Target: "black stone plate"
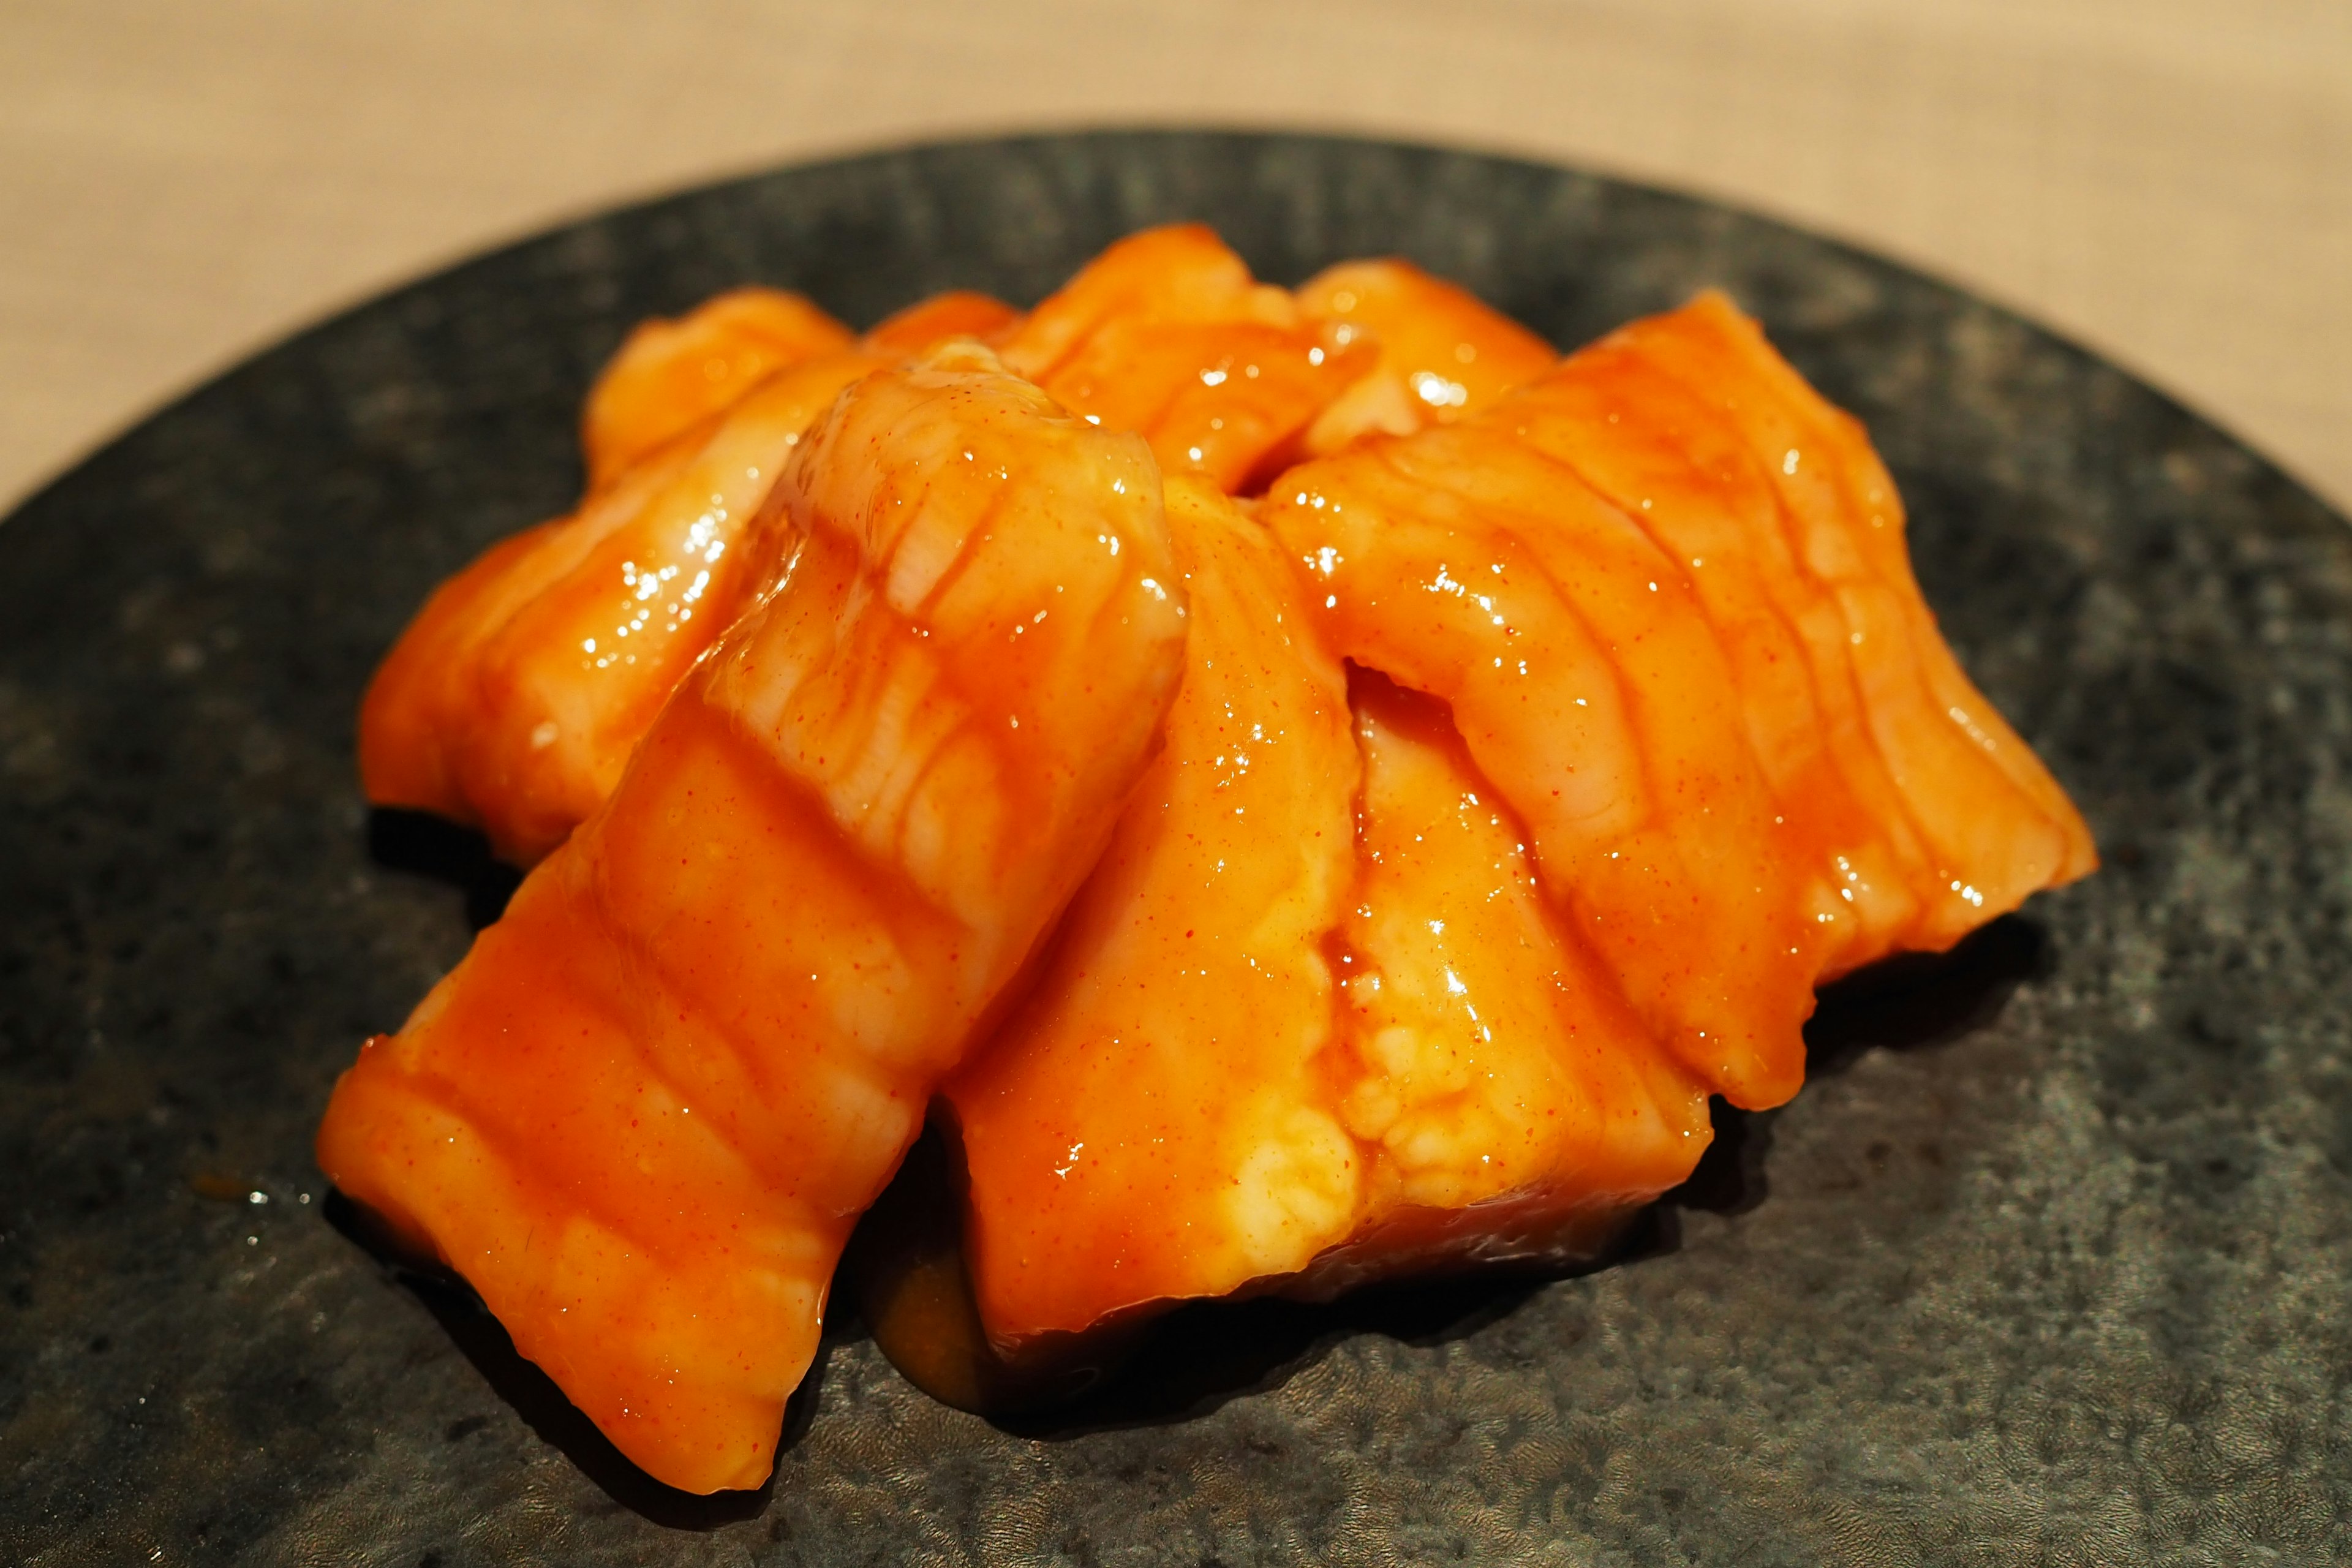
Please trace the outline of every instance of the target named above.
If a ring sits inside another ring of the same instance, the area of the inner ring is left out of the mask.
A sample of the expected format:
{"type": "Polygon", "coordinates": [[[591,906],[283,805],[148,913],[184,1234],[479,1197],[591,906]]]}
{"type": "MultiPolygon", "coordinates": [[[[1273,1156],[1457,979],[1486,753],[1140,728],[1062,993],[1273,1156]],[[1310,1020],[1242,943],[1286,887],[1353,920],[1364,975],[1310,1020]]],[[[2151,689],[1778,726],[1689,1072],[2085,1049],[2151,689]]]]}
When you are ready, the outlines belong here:
{"type": "Polygon", "coordinates": [[[301,334],[161,413],[24,505],[0,527],[0,1553],[8,1563],[2320,1563],[2352,1550],[2352,539],[2341,520],[2236,442],[2087,354],[1942,285],[1756,218],[1569,171],[1427,149],[1303,137],[1152,132],[940,145],[761,176],[588,221],[447,272],[301,334]],[[1114,236],[1178,216],[1208,218],[1275,280],[1351,254],[1404,252],[1570,345],[1711,283],[1727,287],[1825,393],[1865,419],[1908,497],[1918,570],[1966,666],[2074,791],[2110,864],[1937,963],[1844,988],[1815,1031],[1815,1081],[1784,1111],[1727,1125],[1723,1150],[1619,1265],[1554,1284],[1194,1317],[1133,1391],[1057,1425],[995,1425],[930,1403],[839,1323],[767,1490],[707,1503],[660,1491],[604,1450],[465,1299],[404,1282],[331,1225],[309,1141],[331,1082],[365,1033],[390,1027],[468,942],[466,847],[368,819],[352,766],[354,705],[372,666],[433,583],[494,538],[565,507],[579,480],[572,430],[583,386],[630,322],[750,279],[802,288],[855,323],[951,284],[1034,300],[1114,236]]]}

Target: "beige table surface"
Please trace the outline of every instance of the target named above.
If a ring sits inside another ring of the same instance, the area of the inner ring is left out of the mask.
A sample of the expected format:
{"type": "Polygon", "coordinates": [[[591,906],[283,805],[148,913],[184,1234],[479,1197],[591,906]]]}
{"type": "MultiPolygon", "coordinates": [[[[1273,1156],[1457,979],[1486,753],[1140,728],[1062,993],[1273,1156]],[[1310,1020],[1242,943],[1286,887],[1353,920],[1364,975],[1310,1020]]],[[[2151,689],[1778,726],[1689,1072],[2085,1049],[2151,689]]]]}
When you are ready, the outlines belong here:
{"type": "Polygon", "coordinates": [[[2344,506],[2352,501],[2352,0],[1006,0],[1006,4],[601,0],[0,0],[0,506],[169,397],[288,330],[446,260],[600,206],[788,160],[950,133],[1133,122],[1277,125],[1363,131],[1537,154],[1718,196],[1856,241],[1980,290],[2103,350],[2247,437],[2344,506]]]}

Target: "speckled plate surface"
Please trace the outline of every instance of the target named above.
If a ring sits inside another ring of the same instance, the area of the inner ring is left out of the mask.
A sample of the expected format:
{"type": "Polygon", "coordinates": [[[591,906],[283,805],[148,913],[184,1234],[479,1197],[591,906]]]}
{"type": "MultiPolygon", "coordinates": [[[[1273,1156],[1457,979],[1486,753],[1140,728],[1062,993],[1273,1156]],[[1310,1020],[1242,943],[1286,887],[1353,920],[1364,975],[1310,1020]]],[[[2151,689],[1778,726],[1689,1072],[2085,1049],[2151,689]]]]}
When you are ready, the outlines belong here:
{"type": "Polygon", "coordinates": [[[0,1561],[18,1563],[2320,1563],[2352,1554],[2352,532],[2257,457],[2116,371],[1947,287],[1752,217],[1558,169],[1393,145],[1280,136],[1118,132],[940,146],[779,173],[588,221],[446,273],[303,333],[154,416],[0,523],[0,1561]],[[491,539],[565,507],[578,482],[572,422],[588,377],[631,321],[751,279],[803,289],[855,323],[947,285],[1034,300],[1117,234],[1177,216],[1207,218],[1277,281],[1348,254],[1404,252],[1571,345],[1710,283],[1728,287],[1823,391],[1866,420],[1909,500],[1918,570],[1962,660],[2082,803],[2110,864],[1937,963],[1847,988],[1815,1030],[1814,1081],[1782,1112],[1728,1124],[1721,1152],[1616,1266],[1553,1284],[1189,1320],[1137,1391],[1061,1424],[1007,1428],[929,1403],[839,1322],[768,1490],[710,1506],[658,1491],[613,1459],[464,1300],[404,1281],[332,1225],[309,1142],[334,1073],[462,952],[487,887],[459,845],[368,819],[351,764],[354,705],[373,664],[433,583],[491,539]]]}

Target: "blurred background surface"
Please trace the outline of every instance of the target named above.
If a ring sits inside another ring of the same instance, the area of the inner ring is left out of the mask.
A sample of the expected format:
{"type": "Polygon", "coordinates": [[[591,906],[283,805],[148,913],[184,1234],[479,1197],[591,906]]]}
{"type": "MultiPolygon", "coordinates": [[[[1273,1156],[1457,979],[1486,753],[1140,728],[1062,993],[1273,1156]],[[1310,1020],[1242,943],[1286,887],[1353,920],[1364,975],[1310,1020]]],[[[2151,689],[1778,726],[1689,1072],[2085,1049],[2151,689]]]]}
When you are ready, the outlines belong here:
{"type": "Polygon", "coordinates": [[[944,0],[676,0],[657,6],[611,0],[0,0],[0,508],[176,393],[293,328],[451,259],[599,207],[776,163],[929,137],[1093,124],[1181,122],[1325,129],[1431,140],[1550,159],[1715,196],[1864,245],[2000,300],[2108,354],[2262,447],[2344,508],[2352,494],[2352,0],[1000,0],[985,6],[944,0]]]}

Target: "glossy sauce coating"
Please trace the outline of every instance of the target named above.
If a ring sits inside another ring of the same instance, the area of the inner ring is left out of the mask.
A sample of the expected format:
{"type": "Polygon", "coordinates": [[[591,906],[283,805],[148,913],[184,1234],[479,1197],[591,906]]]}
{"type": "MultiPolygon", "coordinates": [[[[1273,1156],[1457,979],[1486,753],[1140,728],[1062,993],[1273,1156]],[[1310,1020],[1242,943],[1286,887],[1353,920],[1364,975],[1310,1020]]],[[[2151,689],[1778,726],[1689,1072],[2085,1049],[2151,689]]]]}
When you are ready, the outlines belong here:
{"type": "Polygon", "coordinates": [[[1190,587],[1193,623],[1184,680],[1170,715],[1167,742],[1066,920],[1038,991],[947,1092],[961,1125],[972,1190],[969,1250],[983,1320],[1000,1335],[1085,1328],[1126,1304],[1229,1290],[1255,1277],[1293,1271],[1346,1233],[1360,1173],[1321,1081],[1336,1018],[1333,965],[1322,943],[1339,920],[1354,866],[1352,816],[1360,773],[1339,663],[1308,636],[1297,584],[1272,541],[1214,490],[1170,481],[1170,522],[1190,587]]]}
{"type": "Polygon", "coordinates": [[[1217,496],[1171,487],[1171,516],[1196,612],[1190,662],[1162,752],[1066,923],[1051,966],[1028,1004],[948,1086],[971,1177],[967,1258],[982,1322],[1008,1347],[1114,1324],[1176,1300],[1265,1286],[1308,1296],[1451,1262],[1585,1257],[1636,1204],[1685,1175],[1708,1139],[1704,1091],[1645,1032],[1536,892],[1523,830],[1474,772],[1440,705],[1360,679],[1352,709],[1341,667],[1311,636],[1298,584],[1269,537],[1217,496]]]}
{"type": "Polygon", "coordinates": [[[1326,456],[1370,437],[1403,435],[1473,414],[1551,366],[1559,356],[1551,345],[1467,291],[1395,258],[1343,262],[1326,269],[1296,290],[1301,310],[1343,350],[1368,343],[1379,353],[1375,364],[1319,414],[1304,437],[1302,456],[1326,456]]]}
{"type": "Polygon", "coordinates": [[[467,1278],[516,1341],[633,1460],[667,1483],[697,1491],[755,1485],[767,1474],[784,1403],[813,1355],[827,1284],[842,1242],[915,1134],[927,1099],[1094,860],[1150,749],[1181,668],[1183,595],[1171,563],[1156,468],[1140,440],[1095,430],[997,369],[983,349],[948,349],[925,369],[873,375],[835,405],[788,468],[774,584],[665,707],[610,800],[520,887],[508,911],[395,1036],[372,1042],[340,1084],[319,1138],[320,1164],[344,1191],[467,1278]]]}
{"type": "Polygon", "coordinates": [[[1003,342],[1006,366],[1034,381],[1068,407],[1106,426],[1144,434],[1166,471],[1200,473],[1231,494],[1252,490],[1280,463],[1315,416],[1368,367],[1370,355],[1344,350],[1308,320],[1287,291],[1255,281],[1245,263],[1204,226],[1191,223],[1148,230],[1114,243],[1033,311],[1003,342]]]}
{"type": "Polygon", "coordinates": [[[1811,916],[1820,928],[1822,973],[1838,973],[1917,941],[1929,868],[1908,808],[1867,732],[1843,621],[1827,590],[1803,572],[1785,531],[1772,488],[1736,434],[1681,384],[1613,338],[1580,351],[1525,387],[1510,404],[1513,434],[1569,469],[1644,530],[1684,573],[1727,658],[1748,743],[1811,872],[1811,916]]]}
{"type": "Polygon", "coordinates": [[[748,286],[715,296],[679,319],[647,321],[634,330],[601,373],[587,399],[582,424],[582,443],[593,492],[653,452],[722,412],[777,369],[852,347],[851,331],[797,293],[748,286]]]}
{"type": "Polygon", "coordinates": [[[1611,973],[1541,896],[1526,828],[1478,772],[1443,704],[1361,673],[1349,689],[1366,776],[1358,817],[1358,885],[1339,936],[1345,971],[1344,1049],[1334,1063],[1343,1123],[1368,1152],[1364,1211],[1345,1250],[1318,1260],[1310,1283],[1320,1291],[1444,1263],[1529,1260],[1553,1265],[1588,1258],[1632,1210],[1686,1177],[1712,1136],[1704,1087],[1627,1007],[1611,973]]]}
{"type": "Polygon", "coordinates": [[[501,858],[527,867],[552,848],[611,791],[632,748],[677,680],[743,606],[739,544],[806,427],[855,380],[956,338],[1003,331],[1018,314],[1001,302],[971,291],[937,295],[887,319],[856,344],[790,359],[796,342],[834,343],[840,334],[797,297],[740,289],[673,323],[655,323],[632,338],[601,382],[591,413],[609,446],[734,392],[733,399],[606,480],[573,515],[494,547],[430,599],[382,667],[362,706],[360,751],[363,788],[373,803],[425,810],[482,826],[501,858]],[[719,371],[674,386],[701,353],[719,371]],[[761,379],[738,388],[739,371],[765,364],[761,379]]]}
{"type": "Polygon", "coordinates": [[[968,337],[991,344],[1000,342],[1018,326],[1023,314],[1008,304],[985,294],[970,290],[950,290],[926,299],[892,314],[868,331],[861,342],[876,353],[902,357],[919,355],[954,338],[968,337]]]}
{"type": "Polygon", "coordinates": [[[1318,628],[1348,658],[1448,702],[1472,757],[1528,827],[1548,895],[1615,976],[1634,1011],[1717,1091],[1745,1106],[1779,1104],[1802,1081],[1801,1023],[1811,1011],[1816,942],[1802,862],[1748,748],[1727,661],[1683,572],[1630,519],[1500,421],[1509,399],[1486,416],[1307,465],[1284,476],[1263,515],[1311,578],[1318,628]]]}
{"type": "Polygon", "coordinates": [[[1534,830],[1550,888],[1644,1016],[1719,1092],[1746,1106],[1777,1103],[1801,1078],[1803,1000],[1816,981],[1901,949],[1938,949],[2038,889],[2079,877],[2096,863],[2085,827],[2046,773],[1958,670],[1911,577],[1891,484],[1852,421],[1822,403],[1719,295],[1631,325],[1461,423],[1285,475],[1265,515],[1320,583],[1326,627],[1350,656],[1451,700],[1471,751],[1534,830]]]}
{"type": "Polygon", "coordinates": [[[970,1172],[961,1256],[934,1213],[859,1268],[886,1350],[952,1404],[993,1410],[1055,1395],[1172,1300],[1266,1289],[1304,1296],[1458,1264],[1590,1258],[1706,1146],[1707,1091],[1765,1106],[1795,1091],[1813,982],[1900,948],[1935,948],[2096,862],[2081,817],[1952,660],[1911,576],[1894,488],[1864,439],[1719,296],[1632,326],[1567,359],[1467,295],[1399,262],[1343,263],[1288,297],[1195,226],[1121,241],[1028,317],[982,295],[941,295],[714,404],[734,366],[790,341],[698,311],[615,363],[607,436],[701,410],[601,479],[579,514],[501,544],[440,590],[381,672],[362,727],[371,795],[488,823],[503,853],[527,860],[587,818],[396,1039],[373,1041],[336,1096],[320,1155],[341,1185],[473,1280],[523,1347],[642,1465],[694,1489],[755,1483],[811,1348],[835,1255],[942,1085],[970,1172]],[[800,424],[865,373],[952,337],[987,339],[1100,427],[1078,424],[964,347],[923,374],[860,382],[803,442],[784,387],[838,374],[800,424]],[[1226,500],[1301,451],[1331,456],[1283,475],[1254,514],[1226,500]],[[1144,433],[1166,466],[1169,543],[1151,510],[1160,481],[1122,426],[1144,433]],[[793,466],[763,510],[759,458],[781,445],[793,466]],[[1150,726],[1183,671],[1156,760],[1150,726]]]}
{"type": "Polygon", "coordinates": [[[1106,427],[1145,432],[1167,466],[1207,471],[1230,487],[1250,475],[1355,373],[1330,363],[1287,294],[1253,282],[1244,265],[1205,229],[1191,226],[1147,232],[1112,247],[1029,318],[985,294],[954,290],[916,302],[849,345],[846,331],[799,296],[751,288],[719,296],[678,321],[649,322],[634,333],[598,382],[583,425],[594,485],[580,513],[535,531],[528,547],[505,541],[436,592],[384,661],[362,707],[360,752],[363,788],[373,803],[427,811],[482,827],[501,858],[527,867],[550,851],[604,797],[667,692],[741,606],[732,551],[802,430],[852,380],[955,337],[1013,340],[1006,353],[1106,427]]]}
{"type": "Polygon", "coordinates": [[[593,495],[578,514],[494,549],[430,599],[373,679],[361,712],[361,776],[372,802],[427,810],[482,826],[501,858],[527,867],[553,848],[612,790],[632,749],[680,678],[742,607],[746,586],[739,543],[807,426],[848,384],[892,362],[870,351],[845,349],[773,372],[699,434],[683,438],[593,495]]]}
{"type": "Polygon", "coordinates": [[[1840,614],[1808,623],[1812,638],[1844,637],[1867,725],[1924,840],[1931,869],[1920,923],[1903,945],[1939,951],[2038,889],[2074,880],[2097,868],[2096,850],[2081,816],[2039,759],[1969,681],[1941,637],[1910,566],[1900,496],[1858,422],[1824,401],[1725,297],[1709,291],[1681,310],[1631,324],[1607,340],[1659,366],[1704,401],[1749,453],[1770,484],[1801,563],[1827,591],[1840,614]]]}
{"type": "Polygon", "coordinates": [[[1709,1138],[1704,1091],[1644,1031],[1536,892],[1523,830],[1477,776],[1440,705],[1360,676],[1348,689],[1334,659],[1304,633],[1303,605],[1266,541],[1237,518],[1171,505],[1200,623],[1164,752],[1065,926],[1054,963],[1030,1003],[947,1087],[970,1170],[966,1258],[982,1321],[1006,1349],[1114,1327],[1181,1300],[1262,1288],[1318,1298],[1363,1281],[1471,1261],[1565,1261],[1591,1255],[1631,1209],[1685,1175],[1709,1138]]]}

